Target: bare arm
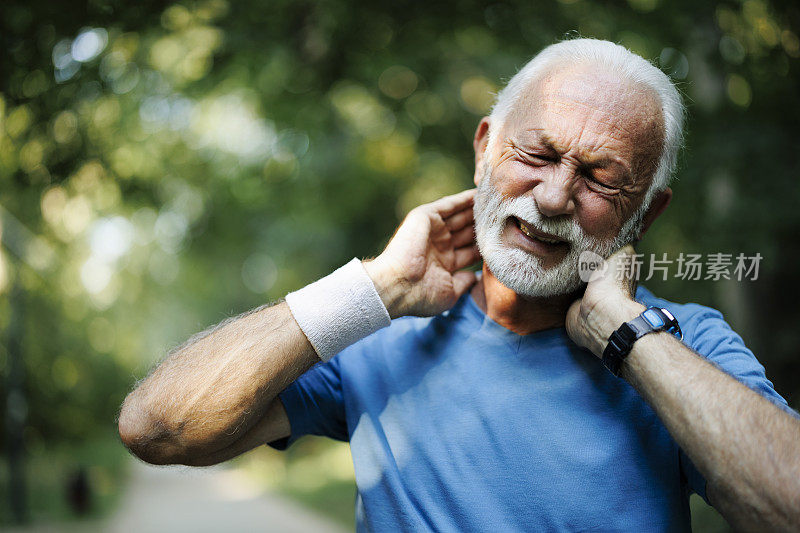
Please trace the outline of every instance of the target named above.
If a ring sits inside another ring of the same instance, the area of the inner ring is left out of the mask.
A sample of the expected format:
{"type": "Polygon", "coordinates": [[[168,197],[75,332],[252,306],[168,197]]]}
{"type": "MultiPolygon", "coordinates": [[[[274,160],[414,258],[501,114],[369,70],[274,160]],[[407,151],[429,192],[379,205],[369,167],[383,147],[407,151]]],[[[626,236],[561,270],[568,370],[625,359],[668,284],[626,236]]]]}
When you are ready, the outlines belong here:
{"type": "MultiPolygon", "coordinates": [[[[637,341],[622,367],[622,375],[654,409],[670,433],[707,480],[709,498],[727,520],[738,529],[757,531],[797,531],[800,520],[800,422],[707,361],[667,332],[649,334],[637,341]]],[[[584,298],[572,305],[567,318],[567,329],[572,339],[600,357],[610,335],[621,323],[632,319],[646,308],[630,298],[632,290],[628,281],[620,282],[609,275],[590,280],[584,298]]],[[[609,260],[609,272],[617,272],[616,264],[633,249],[624,249],[609,260]]]]}
{"type": "MultiPolygon", "coordinates": [[[[122,439],[132,452],[144,460],[156,464],[182,463],[190,464],[198,458],[210,456],[232,445],[256,427],[280,391],[318,361],[316,353],[293,318],[286,303],[280,303],[274,306],[259,309],[227,322],[189,341],[174,351],[126,398],[120,414],[119,427],[122,439]]],[[[265,443],[288,435],[288,420],[282,409],[271,410],[276,419],[257,428],[265,443]]]]}
{"type": "Polygon", "coordinates": [[[758,531],[796,531],[800,523],[800,422],[695,353],[668,333],[656,333],[639,339],[624,365],[623,375],[654,408],[670,432],[707,480],[708,497],[725,518],[739,529],[758,531]]]}
{"type": "MultiPolygon", "coordinates": [[[[260,308],[223,323],[191,339],[174,351],[124,400],[119,420],[121,439],[136,456],[155,464],[207,465],[226,460],[261,444],[290,435],[289,421],[277,395],[318,361],[318,356],[293,317],[286,303],[280,303],[271,307],[260,308]]],[[[382,254],[364,265],[392,318],[405,315],[433,315],[450,308],[475,281],[474,273],[459,270],[478,260],[479,254],[474,242],[472,207],[473,189],[415,208],[405,219],[382,254]]]]}

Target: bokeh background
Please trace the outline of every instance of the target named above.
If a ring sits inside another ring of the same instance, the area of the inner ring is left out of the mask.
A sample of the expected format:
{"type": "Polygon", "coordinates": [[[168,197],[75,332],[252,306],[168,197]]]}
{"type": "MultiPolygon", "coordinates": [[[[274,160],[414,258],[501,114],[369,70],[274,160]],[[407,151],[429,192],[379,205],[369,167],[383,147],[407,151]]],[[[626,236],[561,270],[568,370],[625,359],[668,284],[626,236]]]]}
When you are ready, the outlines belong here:
{"type": "MultiPolygon", "coordinates": [[[[580,35],[615,40],[657,64],[675,80],[689,105],[688,134],[671,205],[639,247],[643,253],[760,253],[763,257],[756,282],[653,280],[645,284],[668,300],[697,302],[719,308],[758,356],[777,388],[796,409],[800,403],[800,331],[797,320],[800,213],[798,106],[800,8],[795,2],[759,0],[704,2],[680,0],[477,2],[467,0],[423,2],[197,0],[177,2],[6,0],[0,8],[0,411],[4,429],[0,443],[0,523],[59,524],[112,523],[137,477],[137,468],[117,440],[115,418],[125,394],[168,350],[193,333],[228,316],[278,298],[355,257],[375,255],[410,207],[471,186],[473,131],[501,85],[538,50],[564,36],[580,35]]],[[[308,437],[284,455],[261,447],[231,464],[260,498],[276,491],[351,528],[355,490],[347,445],[308,437]]],[[[726,530],[725,524],[694,498],[696,527],[701,531],[726,530]]]]}

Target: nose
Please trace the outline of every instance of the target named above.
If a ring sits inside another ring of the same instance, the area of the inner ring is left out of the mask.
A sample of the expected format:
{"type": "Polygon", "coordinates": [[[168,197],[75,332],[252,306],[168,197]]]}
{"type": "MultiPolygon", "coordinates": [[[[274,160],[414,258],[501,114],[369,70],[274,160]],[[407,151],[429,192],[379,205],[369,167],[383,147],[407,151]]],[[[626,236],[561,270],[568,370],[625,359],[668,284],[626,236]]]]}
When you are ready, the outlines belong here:
{"type": "Polygon", "coordinates": [[[532,192],[538,208],[541,214],[548,217],[553,217],[561,215],[570,215],[574,213],[575,206],[573,195],[573,179],[568,170],[564,168],[554,169],[553,174],[541,180],[541,182],[535,185],[532,192]]]}

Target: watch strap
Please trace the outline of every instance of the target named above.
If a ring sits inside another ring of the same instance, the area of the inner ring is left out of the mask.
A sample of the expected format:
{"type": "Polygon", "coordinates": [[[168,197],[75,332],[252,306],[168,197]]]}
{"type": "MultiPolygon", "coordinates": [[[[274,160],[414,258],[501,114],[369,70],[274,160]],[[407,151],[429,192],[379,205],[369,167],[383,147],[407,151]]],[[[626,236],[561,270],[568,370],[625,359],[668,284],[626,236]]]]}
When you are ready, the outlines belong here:
{"type": "Polygon", "coordinates": [[[676,319],[667,310],[655,307],[650,307],[633,319],[624,323],[611,334],[602,356],[602,362],[615,376],[619,376],[622,364],[632,349],[635,341],[648,333],[665,330],[673,334],[681,340],[682,333],[676,319]]]}

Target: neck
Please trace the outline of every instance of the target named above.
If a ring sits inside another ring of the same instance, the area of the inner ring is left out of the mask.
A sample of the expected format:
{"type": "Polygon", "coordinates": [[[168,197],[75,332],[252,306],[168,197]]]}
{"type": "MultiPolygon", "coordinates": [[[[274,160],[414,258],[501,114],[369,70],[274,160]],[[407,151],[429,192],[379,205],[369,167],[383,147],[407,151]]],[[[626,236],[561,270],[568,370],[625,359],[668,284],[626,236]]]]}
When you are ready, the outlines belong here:
{"type": "Polygon", "coordinates": [[[566,295],[562,295],[545,298],[530,298],[521,296],[501,283],[491,272],[484,262],[482,276],[478,283],[472,288],[471,294],[476,303],[490,318],[504,327],[519,335],[525,335],[539,331],[564,326],[568,309],[571,304],[579,295],[580,290],[566,295]]]}

